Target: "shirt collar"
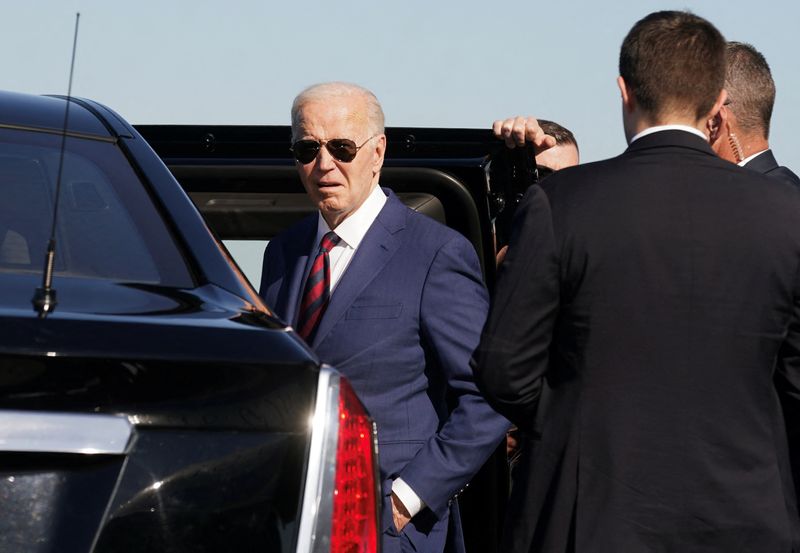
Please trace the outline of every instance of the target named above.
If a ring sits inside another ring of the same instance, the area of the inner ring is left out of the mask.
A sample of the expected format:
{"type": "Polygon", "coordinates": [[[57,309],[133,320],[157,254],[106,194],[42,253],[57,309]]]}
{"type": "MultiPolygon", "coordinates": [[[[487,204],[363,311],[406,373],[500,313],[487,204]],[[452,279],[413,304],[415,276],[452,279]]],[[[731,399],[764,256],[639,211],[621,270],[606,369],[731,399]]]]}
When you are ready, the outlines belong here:
{"type": "MultiPolygon", "coordinates": [[[[377,184],[370,194],[358,209],[353,212],[336,227],[335,232],[342,242],[353,249],[357,249],[370,227],[377,217],[387,200],[387,196],[377,184]]],[[[322,237],[331,230],[320,212],[318,216],[317,244],[321,241],[322,237]]]]}
{"type": "Polygon", "coordinates": [[[671,124],[669,125],[662,125],[650,127],[637,134],[631,139],[630,143],[632,143],[640,138],[656,132],[671,130],[679,130],[692,133],[702,138],[707,143],[709,138],[696,128],[687,125],[675,124],[671,124]]]}
{"type": "Polygon", "coordinates": [[[751,161],[756,157],[769,150],[765,149],[751,155],[739,162],[738,161],[738,165],[743,167],[744,166],[751,161]]]}

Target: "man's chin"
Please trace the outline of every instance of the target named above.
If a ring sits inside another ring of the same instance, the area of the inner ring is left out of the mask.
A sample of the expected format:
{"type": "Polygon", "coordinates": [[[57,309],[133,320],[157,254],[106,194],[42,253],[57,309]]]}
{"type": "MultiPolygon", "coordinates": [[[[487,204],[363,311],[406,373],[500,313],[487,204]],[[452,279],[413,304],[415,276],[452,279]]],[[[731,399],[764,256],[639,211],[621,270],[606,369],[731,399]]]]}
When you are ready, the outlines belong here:
{"type": "Polygon", "coordinates": [[[329,214],[334,215],[342,211],[342,206],[338,199],[334,198],[325,198],[317,202],[317,208],[325,214],[329,214]]]}
{"type": "Polygon", "coordinates": [[[317,203],[318,209],[328,223],[331,228],[332,229],[346,217],[347,210],[343,209],[341,203],[337,201],[326,200],[322,200],[317,203]]]}

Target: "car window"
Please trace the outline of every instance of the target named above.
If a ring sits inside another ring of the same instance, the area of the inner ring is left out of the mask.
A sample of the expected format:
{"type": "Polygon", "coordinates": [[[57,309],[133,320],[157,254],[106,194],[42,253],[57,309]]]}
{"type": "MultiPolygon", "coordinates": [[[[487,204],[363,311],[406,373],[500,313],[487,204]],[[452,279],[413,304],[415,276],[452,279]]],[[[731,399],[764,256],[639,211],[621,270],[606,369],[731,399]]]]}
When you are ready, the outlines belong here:
{"type": "Polygon", "coordinates": [[[250,282],[253,287],[258,291],[260,285],[263,262],[264,251],[269,241],[265,240],[228,239],[222,241],[235,261],[250,282]]]}
{"type": "MultiPolygon", "coordinates": [[[[145,188],[116,144],[108,140],[68,137],[66,141],[56,233],[55,275],[177,286],[192,286],[192,280],[187,266],[145,188]]],[[[61,136],[54,134],[0,128],[0,272],[24,272],[41,273],[53,218],[56,182],[60,158],[61,136]]]]}

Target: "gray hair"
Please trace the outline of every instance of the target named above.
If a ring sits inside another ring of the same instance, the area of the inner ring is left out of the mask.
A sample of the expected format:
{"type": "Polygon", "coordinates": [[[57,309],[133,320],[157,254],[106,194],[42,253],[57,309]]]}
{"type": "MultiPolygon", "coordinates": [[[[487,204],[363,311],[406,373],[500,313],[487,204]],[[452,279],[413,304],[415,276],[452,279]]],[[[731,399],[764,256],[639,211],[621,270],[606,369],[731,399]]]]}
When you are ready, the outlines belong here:
{"type": "Polygon", "coordinates": [[[727,67],[725,88],[727,91],[731,109],[736,116],[739,127],[744,131],[763,133],[763,137],[767,140],[769,134],[770,122],[776,94],[776,90],[769,66],[764,56],[749,44],[738,42],[727,42],[727,67]]]}
{"type": "Polygon", "coordinates": [[[300,121],[300,112],[306,104],[313,102],[321,102],[333,98],[357,97],[363,99],[365,106],[370,135],[384,134],[384,114],[378,99],[370,90],[355,84],[344,82],[327,82],[312,85],[300,92],[294,99],[291,110],[292,131],[293,139],[296,137],[300,121]]]}

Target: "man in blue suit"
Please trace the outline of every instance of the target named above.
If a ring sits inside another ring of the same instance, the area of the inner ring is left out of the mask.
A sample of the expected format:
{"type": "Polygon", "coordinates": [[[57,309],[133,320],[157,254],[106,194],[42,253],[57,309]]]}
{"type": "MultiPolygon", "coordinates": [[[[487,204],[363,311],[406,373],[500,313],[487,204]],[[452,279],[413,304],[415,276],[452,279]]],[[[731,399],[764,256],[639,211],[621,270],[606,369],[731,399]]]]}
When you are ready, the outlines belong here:
{"type": "Polygon", "coordinates": [[[481,278],[478,260],[472,245],[458,233],[410,209],[378,184],[386,147],[382,108],[369,90],[347,83],[327,83],[306,88],[295,100],[292,109],[293,151],[301,181],[319,211],[273,239],[266,248],[260,293],[277,314],[293,324],[323,360],[346,375],[378,425],[381,476],[383,480],[383,552],[410,551],[440,553],[448,543],[463,551],[457,508],[451,499],[465,486],[502,439],[509,424],[487,405],[474,384],[469,362],[488,312],[488,297],[481,278]]]}

